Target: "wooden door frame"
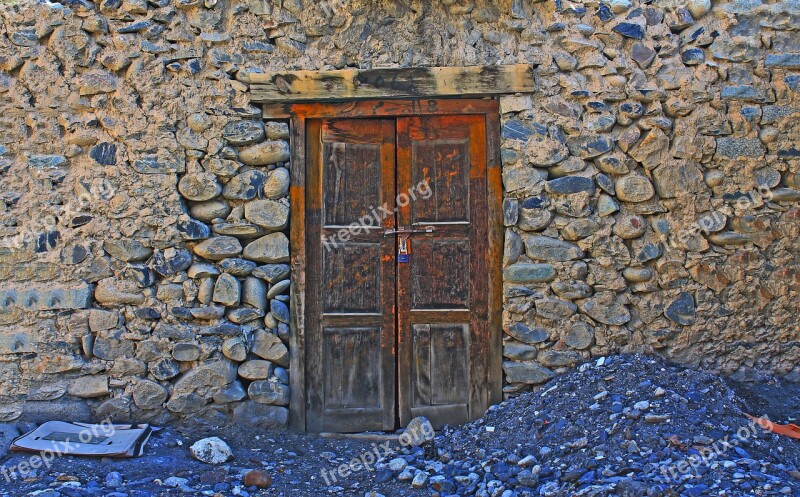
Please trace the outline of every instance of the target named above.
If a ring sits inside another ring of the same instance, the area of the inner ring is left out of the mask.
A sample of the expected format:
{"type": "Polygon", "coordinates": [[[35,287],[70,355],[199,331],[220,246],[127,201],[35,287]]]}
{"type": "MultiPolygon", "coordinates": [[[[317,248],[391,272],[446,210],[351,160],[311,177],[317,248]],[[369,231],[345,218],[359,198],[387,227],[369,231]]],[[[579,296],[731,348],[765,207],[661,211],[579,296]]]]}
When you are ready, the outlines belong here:
{"type": "Polygon", "coordinates": [[[487,405],[475,407],[481,411],[502,400],[502,345],[501,341],[503,228],[502,219],[502,186],[500,148],[500,118],[498,99],[456,99],[416,98],[399,100],[363,100],[340,103],[283,103],[262,105],[264,119],[288,119],[290,123],[291,168],[290,211],[291,322],[290,327],[290,394],[289,419],[291,428],[306,431],[306,338],[305,333],[306,255],[306,186],[307,164],[306,121],[313,119],[399,117],[440,115],[485,115],[487,163],[488,260],[495,262],[489,266],[488,330],[489,355],[486,381],[488,393],[487,405]]]}

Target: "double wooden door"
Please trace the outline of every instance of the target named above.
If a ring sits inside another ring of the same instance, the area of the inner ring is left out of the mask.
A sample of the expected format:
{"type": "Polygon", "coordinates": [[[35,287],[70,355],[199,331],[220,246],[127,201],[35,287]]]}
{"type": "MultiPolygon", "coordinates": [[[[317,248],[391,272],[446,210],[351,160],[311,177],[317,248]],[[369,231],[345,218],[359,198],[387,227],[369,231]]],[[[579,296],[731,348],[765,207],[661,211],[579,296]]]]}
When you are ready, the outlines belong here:
{"type": "Polygon", "coordinates": [[[313,119],[306,120],[306,300],[305,328],[306,428],[310,431],[341,431],[391,430],[422,414],[436,425],[461,423],[480,416],[496,396],[490,392],[490,356],[495,348],[490,343],[489,266],[500,262],[488,260],[489,230],[487,188],[487,131],[485,115],[437,115],[400,117],[313,119]]]}

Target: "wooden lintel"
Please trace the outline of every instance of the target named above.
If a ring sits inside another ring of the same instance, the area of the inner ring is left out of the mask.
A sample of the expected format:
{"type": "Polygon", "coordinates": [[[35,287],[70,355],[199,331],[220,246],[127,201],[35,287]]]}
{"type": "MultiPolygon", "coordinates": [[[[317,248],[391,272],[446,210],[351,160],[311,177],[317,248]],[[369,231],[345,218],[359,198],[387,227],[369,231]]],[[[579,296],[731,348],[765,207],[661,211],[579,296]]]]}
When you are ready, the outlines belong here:
{"type": "Polygon", "coordinates": [[[327,71],[299,71],[268,73],[243,72],[237,76],[241,81],[249,84],[252,103],[318,102],[363,99],[494,95],[534,92],[533,66],[526,64],[498,66],[437,67],[417,68],[389,68],[364,70],[354,69],[327,71]]]}

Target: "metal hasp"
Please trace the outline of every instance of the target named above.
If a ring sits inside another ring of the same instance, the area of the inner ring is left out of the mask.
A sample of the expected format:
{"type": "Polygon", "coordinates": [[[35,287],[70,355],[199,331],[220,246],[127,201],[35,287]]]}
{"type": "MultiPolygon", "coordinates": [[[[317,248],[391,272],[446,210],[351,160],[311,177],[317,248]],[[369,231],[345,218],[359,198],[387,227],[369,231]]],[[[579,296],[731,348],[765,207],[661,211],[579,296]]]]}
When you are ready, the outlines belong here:
{"type": "Polygon", "coordinates": [[[415,234],[419,233],[432,234],[435,229],[435,226],[427,226],[424,228],[420,229],[406,228],[400,227],[397,229],[388,229],[384,231],[384,236],[389,236],[395,234],[415,234]]]}

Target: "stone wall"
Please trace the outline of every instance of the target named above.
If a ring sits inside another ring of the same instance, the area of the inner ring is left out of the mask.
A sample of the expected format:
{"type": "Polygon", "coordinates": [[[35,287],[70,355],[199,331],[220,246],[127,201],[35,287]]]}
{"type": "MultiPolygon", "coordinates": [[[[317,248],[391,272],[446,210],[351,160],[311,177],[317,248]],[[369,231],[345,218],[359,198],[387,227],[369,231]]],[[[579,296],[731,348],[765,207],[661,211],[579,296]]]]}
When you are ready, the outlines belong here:
{"type": "Polygon", "coordinates": [[[709,13],[707,1],[642,3],[625,0],[540,1],[276,0],[68,0],[58,4],[21,1],[3,2],[0,29],[0,169],[0,422],[43,413],[78,419],[105,415],[164,423],[183,418],[217,424],[233,419],[267,428],[286,424],[288,393],[288,194],[290,161],[286,123],[262,121],[247,96],[247,74],[269,70],[530,63],[535,65],[536,94],[501,97],[505,248],[504,323],[506,392],[519,392],[588,357],[623,351],[659,352],[675,361],[748,379],[765,372],[800,380],[800,255],[800,40],[800,5],[795,0],[716,2],[709,13]]]}

